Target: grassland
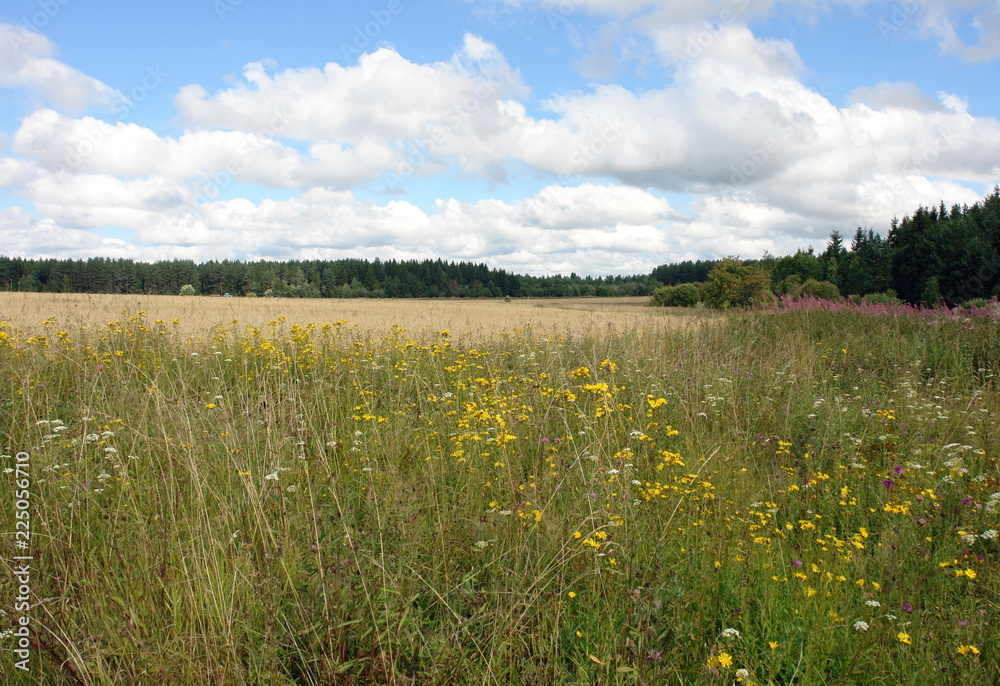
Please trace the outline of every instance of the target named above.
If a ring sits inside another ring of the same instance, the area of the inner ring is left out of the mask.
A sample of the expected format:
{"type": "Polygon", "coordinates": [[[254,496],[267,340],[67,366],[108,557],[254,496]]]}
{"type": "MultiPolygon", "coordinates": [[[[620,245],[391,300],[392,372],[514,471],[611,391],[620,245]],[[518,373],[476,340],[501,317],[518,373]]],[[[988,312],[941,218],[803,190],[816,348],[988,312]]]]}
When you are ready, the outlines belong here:
{"type": "MultiPolygon", "coordinates": [[[[1000,465],[998,461],[1000,340],[996,319],[868,315],[848,311],[678,315],[619,302],[305,302],[208,298],[86,299],[3,294],[0,305],[0,442],[8,470],[20,451],[30,454],[32,671],[17,670],[12,652],[0,653],[0,674],[12,684],[985,684],[999,682],[1000,465]]],[[[14,471],[0,490],[4,569],[0,573],[0,630],[17,628],[14,471]]]]}

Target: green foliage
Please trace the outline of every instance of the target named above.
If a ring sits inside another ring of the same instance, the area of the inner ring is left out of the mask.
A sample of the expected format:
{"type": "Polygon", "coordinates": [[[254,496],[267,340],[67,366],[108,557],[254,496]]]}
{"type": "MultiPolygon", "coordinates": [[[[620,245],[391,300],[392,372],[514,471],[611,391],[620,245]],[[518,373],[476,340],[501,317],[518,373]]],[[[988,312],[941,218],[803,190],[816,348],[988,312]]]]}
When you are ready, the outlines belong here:
{"type": "Polygon", "coordinates": [[[939,285],[939,280],[937,276],[933,276],[927,280],[921,295],[921,302],[928,306],[933,306],[938,304],[943,300],[939,285]]]}
{"type": "Polygon", "coordinates": [[[818,281],[813,278],[803,283],[800,290],[801,294],[810,296],[821,299],[830,301],[839,300],[841,296],[839,290],[836,285],[828,281],[818,281]]]}
{"type": "Polygon", "coordinates": [[[717,264],[708,277],[708,282],[706,302],[713,307],[723,309],[734,307],[743,308],[767,302],[772,296],[769,290],[770,282],[770,274],[764,269],[754,265],[746,265],[733,258],[727,258],[717,264]]]}
{"type": "Polygon", "coordinates": [[[651,298],[650,304],[657,306],[678,307],[692,307],[697,305],[701,298],[701,294],[698,285],[691,283],[687,283],[676,286],[666,286],[656,289],[651,298]]]}
{"type": "Polygon", "coordinates": [[[861,299],[863,303],[872,304],[886,304],[895,305],[902,304],[902,301],[893,289],[890,289],[881,293],[872,293],[864,295],[861,299]]]}
{"type": "Polygon", "coordinates": [[[184,284],[180,289],[179,294],[182,296],[192,296],[196,294],[196,291],[194,286],[190,284],[184,284]]]}

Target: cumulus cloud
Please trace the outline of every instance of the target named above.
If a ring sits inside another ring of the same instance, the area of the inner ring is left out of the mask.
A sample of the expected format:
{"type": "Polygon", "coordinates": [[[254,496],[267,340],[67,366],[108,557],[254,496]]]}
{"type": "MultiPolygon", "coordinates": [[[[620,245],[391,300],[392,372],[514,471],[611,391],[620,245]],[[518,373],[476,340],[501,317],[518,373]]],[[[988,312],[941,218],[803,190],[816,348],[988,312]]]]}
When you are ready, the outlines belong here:
{"type": "MultiPolygon", "coordinates": [[[[136,248],[125,241],[102,237],[90,231],[78,228],[68,228],[49,218],[36,219],[17,207],[0,209],[0,240],[6,256],[66,258],[74,258],[98,255],[109,257],[136,257],[136,248]]],[[[147,250],[146,255],[151,256],[153,251],[147,250]]]]}
{"type": "MultiPolygon", "coordinates": [[[[469,34],[450,60],[421,65],[385,47],[359,57],[355,64],[284,70],[262,63],[247,64],[240,84],[214,93],[194,84],[179,90],[174,102],[186,130],[170,137],[143,126],[41,108],[23,118],[0,157],[0,187],[14,190],[47,218],[38,221],[15,209],[0,216],[0,229],[18,251],[36,243],[38,254],[125,254],[198,259],[320,257],[447,258],[483,261],[519,272],[638,273],[668,261],[733,254],[788,253],[859,224],[880,227],[931,199],[962,203],[981,199],[968,185],[994,183],[999,177],[1000,121],[970,115],[965,101],[953,94],[928,95],[910,83],[882,83],[856,89],[846,106],[838,106],[802,83],[803,63],[791,42],[758,38],[745,24],[735,21],[710,27],[695,23],[649,26],[647,36],[662,61],[674,66],[673,79],[662,87],[636,91],[620,85],[597,85],[531,102],[519,75],[495,45],[469,34]],[[404,199],[372,201],[362,196],[408,178],[458,169],[465,177],[497,184],[513,171],[540,179],[544,187],[516,201],[442,199],[423,208],[404,199]],[[131,243],[109,241],[90,232],[112,225],[129,231],[131,243]],[[690,207],[679,213],[664,196],[672,191],[690,195],[690,207]],[[296,191],[280,200],[262,199],[269,188],[296,191]],[[254,200],[240,196],[249,183],[264,189],[254,200]]],[[[678,13],[708,6],[692,2],[673,5],[678,13]]],[[[597,11],[618,12],[596,0],[586,5],[597,11]]],[[[634,3],[649,12],[656,3],[634,3]]]]}
{"type": "Polygon", "coordinates": [[[127,101],[119,92],[103,83],[53,58],[56,51],[54,44],[47,38],[22,26],[0,22],[0,88],[22,88],[60,109],[71,112],[81,112],[92,106],[109,106],[127,101]]]}
{"type": "MultiPolygon", "coordinates": [[[[913,12],[919,27],[924,33],[938,39],[940,48],[945,52],[955,54],[968,62],[992,61],[1000,58],[1000,5],[992,0],[929,0],[921,12],[913,12]],[[969,22],[968,27],[978,40],[970,44],[961,38],[963,27],[955,25],[964,20],[969,22]]],[[[890,24],[882,26],[886,33],[891,33],[892,29],[905,23],[896,15],[890,19],[890,24]]]]}

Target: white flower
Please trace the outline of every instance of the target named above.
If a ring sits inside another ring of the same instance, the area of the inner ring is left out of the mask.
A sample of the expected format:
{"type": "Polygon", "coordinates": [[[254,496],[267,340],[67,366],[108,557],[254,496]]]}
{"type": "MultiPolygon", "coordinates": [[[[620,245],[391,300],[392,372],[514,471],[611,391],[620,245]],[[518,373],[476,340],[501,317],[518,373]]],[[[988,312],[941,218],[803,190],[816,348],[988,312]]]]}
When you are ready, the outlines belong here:
{"type": "Polygon", "coordinates": [[[279,476],[279,472],[275,471],[265,476],[265,480],[278,480],[279,476]]]}
{"type": "Polygon", "coordinates": [[[980,534],[980,538],[987,540],[993,540],[997,539],[998,535],[997,531],[993,529],[989,529],[980,534]]]}
{"type": "Polygon", "coordinates": [[[869,626],[867,622],[862,621],[858,621],[853,624],[854,629],[859,632],[865,632],[869,630],[869,626]]]}
{"type": "Polygon", "coordinates": [[[874,608],[879,608],[881,605],[879,601],[875,600],[867,600],[864,605],[874,608]]]}
{"type": "Polygon", "coordinates": [[[736,640],[740,638],[740,632],[733,628],[725,628],[721,633],[721,638],[728,640],[736,640]]]}

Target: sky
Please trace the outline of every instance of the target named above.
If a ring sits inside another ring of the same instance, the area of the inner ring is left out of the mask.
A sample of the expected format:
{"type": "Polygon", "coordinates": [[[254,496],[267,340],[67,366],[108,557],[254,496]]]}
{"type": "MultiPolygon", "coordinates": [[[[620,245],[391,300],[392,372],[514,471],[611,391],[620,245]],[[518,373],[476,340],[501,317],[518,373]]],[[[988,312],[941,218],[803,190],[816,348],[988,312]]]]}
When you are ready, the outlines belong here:
{"type": "Polygon", "coordinates": [[[859,226],[885,234],[893,217],[909,216],[918,206],[974,204],[1000,183],[1000,6],[997,0],[410,0],[352,1],[174,0],[169,3],[88,0],[6,0],[0,10],[0,255],[40,258],[128,257],[138,260],[437,259],[476,262],[522,274],[640,274],[679,260],[790,254],[812,246],[820,252],[835,229],[849,238],[859,226]]]}

